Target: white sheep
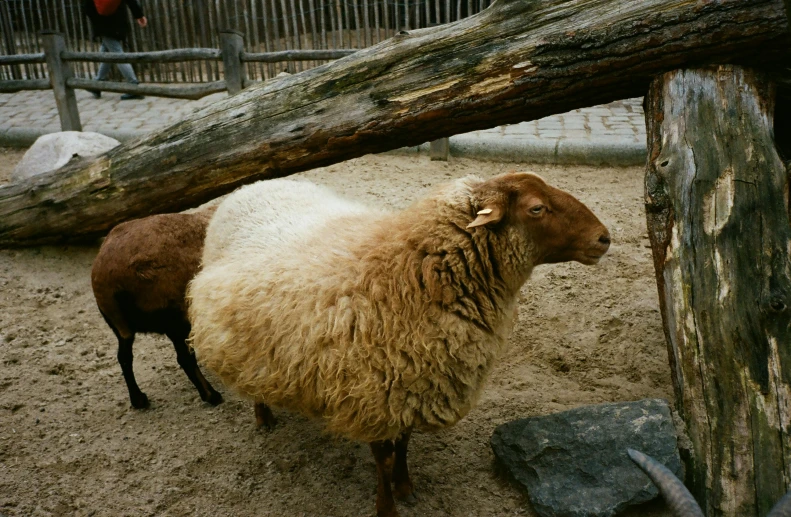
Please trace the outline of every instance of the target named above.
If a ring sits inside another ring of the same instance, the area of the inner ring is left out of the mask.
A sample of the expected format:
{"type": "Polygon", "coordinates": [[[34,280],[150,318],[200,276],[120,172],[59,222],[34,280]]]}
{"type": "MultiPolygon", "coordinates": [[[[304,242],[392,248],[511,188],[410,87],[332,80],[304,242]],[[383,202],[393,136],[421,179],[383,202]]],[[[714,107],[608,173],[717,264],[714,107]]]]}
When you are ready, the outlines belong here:
{"type": "Polygon", "coordinates": [[[378,465],[377,516],[397,516],[390,482],[398,499],[414,498],[406,462],[406,449],[412,429],[435,430],[453,425],[470,411],[515,322],[518,292],[537,264],[574,260],[587,264],[596,263],[609,247],[609,233],[585,205],[532,174],[511,173],[484,181],[472,176],[447,184],[402,212],[386,213],[342,200],[327,189],[305,182],[273,179],[244,187],[223,200],[207,231],[203,268],[189,286],[191,342],[199,360],[238,392],[264,407],[268,404],[322,418],[330,432],[369,442],[378,465]]]}

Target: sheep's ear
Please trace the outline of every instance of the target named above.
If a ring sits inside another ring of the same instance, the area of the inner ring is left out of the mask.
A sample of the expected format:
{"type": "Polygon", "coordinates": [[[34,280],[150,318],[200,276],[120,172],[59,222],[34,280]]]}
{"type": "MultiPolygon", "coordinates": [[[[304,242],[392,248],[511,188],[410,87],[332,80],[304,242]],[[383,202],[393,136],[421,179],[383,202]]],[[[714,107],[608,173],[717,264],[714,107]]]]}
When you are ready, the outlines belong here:
{"type": "Polygon", "coordinates": [[[468,229],[498,222],[503,218],[503,209],[498,205],[492,205],[484,208],[477,212],[477,216],[475,220],[470,223],[467,227],[468,229]]]}

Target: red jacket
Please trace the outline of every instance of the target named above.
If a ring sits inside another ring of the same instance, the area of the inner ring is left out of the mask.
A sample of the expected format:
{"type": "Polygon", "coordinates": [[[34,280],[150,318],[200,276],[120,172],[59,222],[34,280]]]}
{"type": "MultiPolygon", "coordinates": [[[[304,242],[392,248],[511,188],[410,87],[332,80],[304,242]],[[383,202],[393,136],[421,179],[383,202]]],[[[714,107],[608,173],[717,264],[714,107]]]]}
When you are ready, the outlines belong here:
{"type": "Polygon", "coordinates": [[[93,0],[84,0],[83,5],[83,11],[90,21],[94,38],[108,37],[119,40],[124,41],[130,31],[127,14],[124,6],[130,10],[134,19],[142,18],[144,14],[141,6],[137,0],[121,0],[121,4],[117,10],[111,15],[107,16],[100,15],[97,11],[93,0]]]}

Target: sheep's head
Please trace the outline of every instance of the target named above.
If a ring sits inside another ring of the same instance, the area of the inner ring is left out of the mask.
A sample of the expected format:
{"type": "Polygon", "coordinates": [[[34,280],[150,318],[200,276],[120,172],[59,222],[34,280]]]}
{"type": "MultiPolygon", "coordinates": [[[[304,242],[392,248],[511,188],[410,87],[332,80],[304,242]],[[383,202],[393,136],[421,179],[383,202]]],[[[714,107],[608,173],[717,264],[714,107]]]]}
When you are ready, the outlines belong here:
{"type": "Polygon", "coordinates": [[[538,175],[527,173],[510,173],[498,176],[480,184],[476,190],[476,196],[479,205],[476,219],[466,228],[485,226],[495,227],[500,224],[511,224],[523,230],[535,247],[534,265],[570,261],[577,261],[587,265],[595,264],[608,250],[610,243],[609,231],[585,205],[568,193],[548,185],[538,175]]]}
{"type": "MultiPolygon", "coordinates": [[[[703,513],[696,501],[681,481],[668,469],[653,458],[633,449],[628,449],[627,452],[630,458],[651,480],[657,487],[675,517],[703,517],[703,513]]],[[[766,517],[791,517],[791,492],[788,492],[773,508],[766,517]]]]}

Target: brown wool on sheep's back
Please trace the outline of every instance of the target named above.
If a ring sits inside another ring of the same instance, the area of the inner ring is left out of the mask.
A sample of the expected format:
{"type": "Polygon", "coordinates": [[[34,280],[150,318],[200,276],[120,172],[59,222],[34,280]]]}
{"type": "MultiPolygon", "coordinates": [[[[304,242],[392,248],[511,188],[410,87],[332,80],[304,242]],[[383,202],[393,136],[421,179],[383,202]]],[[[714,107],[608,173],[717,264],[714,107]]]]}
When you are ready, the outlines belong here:
{"type": "Polygon", "coordinates": [[[147,408],[150,401],[137,385],[132,368],[133,357],[132,349],[136,332],[165,334],[173,343],[177,353],[177,361],[199,393],[202,400],[215,404],[222,402],[222,397],[203,376],[192,353],[186,345],[190,330],[185,297],[188,282],[193,278],[199,269],[207,225],[216,207],[208,207],[191,214],[170,214],[156,215],[119,224],[107,235],[93,264],[91,279],[94,295],[100,311],[118,340],[118,357],[133,408],[147,408]]]}

